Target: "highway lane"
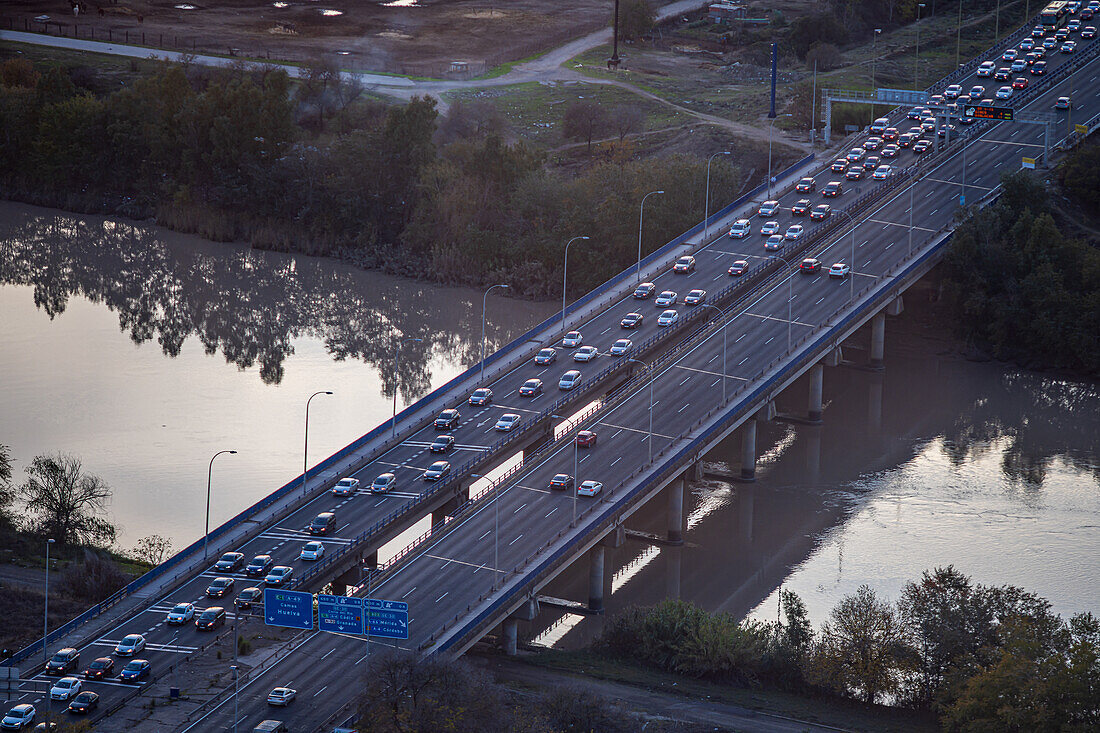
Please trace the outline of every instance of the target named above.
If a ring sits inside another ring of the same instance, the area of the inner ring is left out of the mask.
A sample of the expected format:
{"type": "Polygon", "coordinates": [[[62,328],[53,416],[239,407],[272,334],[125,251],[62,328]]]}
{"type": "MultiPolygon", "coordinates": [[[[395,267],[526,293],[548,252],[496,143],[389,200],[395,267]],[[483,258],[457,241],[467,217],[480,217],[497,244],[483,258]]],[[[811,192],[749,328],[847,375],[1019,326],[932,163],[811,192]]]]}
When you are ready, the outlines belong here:
{"type": "MultiPolygon", "coordinates": [[[[550,477],[557,472],[573,473],[574,449],[565,446],[527,471],[468,516],[456,530],[424,548],[409,565],[374,591],[374,596],[410,602],[411,649],[457,611],[474,602],[492,587],[494,526],[499,513],[501,565],[507,567],[531,555],[569,522],[573,497],[546,489],[550,477]]],[[[751,378],[784,351],[789,327],[795,341],[813,325],[822,324],[851,298],[851,283],[796,272],[778,282],[728,322],[726,338],[730,384],[751,378]],[[788,292],[793,321],[787,322],[788,292]]],[[[722,336],[719,330],[668,366],[655,380],[654,451],[659,451],[698,419],[698,413],[713,404],[720,389],[722,336]]],[[[579,450],[579,479],[603,479],[647,462],[649,408],[648,385],[641,385],[632,399],[600,418],[594,427],[600,437],[596,448],[579,450]]],[[[904,187],[876,206],[855,229],[856,261],[855,278],[878,278],[908,256],[909,189],[904,187]]],[[[1042,127],[1007,123],[985,130],[969,144],[966,157],[967,200],[972,202],[996,185],[1001,172],[1019,169],[1021,157],[1034,152],[1042,142],[1042,127]]],[[[963,160],[962,155],[940,162],[913,190],[914,245],[919,247],[950,221],[958,206],[963,160]]],[[[1073,81],[1080,119],[1100,111],[1100,84],[1093,63],[1073,81]]],[[[852,234],[844,231],[814,253],[826,264],[851,258],[852,234]]],[[[725,248],[707,268],[721,267],[741,255],[761,259],[764,255],[733,240],[718,241],[725,248]]],[[[265,714],[259,694],[271,684],[260,684],[242,705],[243,722],[265,714]]],[[[307,691],[332,684],[340,664],[311,671],[307,691]]],[[[1052,87],[1028,106],[1032,109],[1050,110],[1055,98],[1066,93],[1068,80],[1052,87]]],[[[342,662],[360,673],[367,661],[349,650],[342,662]]],[[[310,712],[291,710],[285,716],[299,723],[316,722],[310,712]]],[[[594,500],[579,498],[582,510],[594,500]]]]}

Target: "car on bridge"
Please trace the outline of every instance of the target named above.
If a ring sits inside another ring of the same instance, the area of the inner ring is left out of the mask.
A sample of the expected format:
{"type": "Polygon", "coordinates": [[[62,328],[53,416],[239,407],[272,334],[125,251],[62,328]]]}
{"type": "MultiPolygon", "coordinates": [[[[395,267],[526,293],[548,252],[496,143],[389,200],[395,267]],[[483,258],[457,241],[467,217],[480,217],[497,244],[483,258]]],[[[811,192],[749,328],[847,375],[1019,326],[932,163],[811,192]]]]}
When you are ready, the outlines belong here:
{"type": "Polygon", "coordinates": [[[810,219],[814,221],[821,221],[827,219],[831,212],[831,205],[822,203],[815,206],[810,214],[810,219]]]}
{"type": "Polygon", "coordinates": [[[11,708],[0,721],[0,727],[7,730],[18,730],[33,724],[35,717],[35,706],[28,704],[20,704],[11,708]]]}
{"type": "Polygon", "coordinates": [[[845,173],[845,178],[848,180],[861,180],[864,175],[864,170],[862,166],[853,166],[845,173]]]}
{"type": "Polygon", "coordinates": [[[46,664],[44,672],[50,675],[62,675],[71,670],[75,670],[79,663],[80,654],[78,650],[74,648],[63,648],[56,653],[46,664]]]}
{"type": "Polygon", "coordinates": [[[791,212],[793,216],[805,216],[808,214],[810,207],[810,199],[801,199],[791,206],[791,212]]]}
{"type": "Polygon", "coordinates": [[[839,181],[830,181],[822,190],[822,195],[825,197],[836,197],[842,194],[842,183],[839,181]]]}
{"type": "Polygon", "coordinates": [[[192,619],[195,614],[195,607],[193,603],[187,602],[178,603],[167,613],[166,622],[169,625],[181,625],[192,619]]]}
{"type": "Polygon", "coordinates": [[[829,269],[828,274],[830,278],[843,278],[849,275],[850,271],[850,266],[844,262],[833,263],[829,269]]]}
{"type": "Polygon", "coordinates": [[[643,282],[638,285],[634,291],[633,298],[638,299],[647,299],[652,296],[655,291],[655,285],[650,282],[643,282]]]}
{"type": "Polygon", "coordinates": [[[1008,62],[1015,60],[1018,56],[1018,51],[1014,48],[1008,48],[1003,52],[1001,56],[1001,60],[1008,62]]]}
{"type": "Polygon", "coordinates": [[[109,657],[101,657],[92,661],[88,668],[83,672],[85,679],[103,679],[110,675],[114,668],[115,663],[113,659],[109,657]]]}
{"type": "Polygon", "coordinates": [[[745,274],[751,268],[747,260],[735,260],[727,271],[729,276],[740,276],[745,274]]]}
{"type": "Polygon", "coordinates": [[[235,600],[235,605],[238,610],[245,611],[251,611],[252,607],[261,603],[263,598],[263,594],[261,589],[257,587],[251,587],[243,589],[235,600]]]}
{"type": "Polygon", "coordinates": [[[519,388],[519,395],[526,397],[537,397],[538,395],[542,394],[544,389],[542,380],[538,378],[532,378],[525,381],[523,385],[519,388]]]}
{"type": "Polygon", "coordinates": [[[308,532],[312,535],[326,535],[334,528],[335,522],[335,513],[331,511],[319,513],[312,521],[308,527],[308,532]]]}
{"type": "Polygon", "coordinates": [[[274,566],[264,580],[265,584],[272,587],[280,587],[286,584],[290,579],[293,572],[293,568],[286,566],[274,566]]]}
{"type": "Polygon", "coordinates": [[[675,274],[688,274],[692,272],[696,269],[696,261],[694,257],[690,255],[686,255],[679,258],[674,265],[673,270],[675,274]]]}
{"type": "Polygon", "coordinates": [[[1045,29],[1042,25],[1033,27],[1030,35],[1034,39],[1039,39],[1045,37],[1045,29]]]}
{"type": "Polygon", "coordinates": [[[685,305],[697,305],[703,302],[706,298],[707,292],[702,289],[693,289],[685,296],[684,301],[685,305]]]}
{"type": "Polygon", "coordinates": [[[583,340],[583,337],[580,331],[569,331],[563,338],[562,343],[563,348],[575,348],[581,345],[583,340]]]}
{"type": "Polygon", "coordinates": [[[212,631],[224,625],[226,620],[226,612],[223,606],[212,606],[205,609],[199,617],[195,621],[196,629],[200,631],[212,631]]]}
{"type": "Polygon", "coordinates": [[[568,391],[573,389],[580,384],[582,377],[581,372],[576,370],[569,370],[563,374],[559,381],[559,390],[568,391]]]}
{"type": "Polygon", "coordinates": [[[884,147],[882,151],[882,157],[887,159],[897,157],[900,151],[899,147],[895,144],[891,144],[884,147]]]}
{"type": "Polygon", "coordinates": [[[559,473],[552,477],[549,483],[549,489],[554,490],[567,491],[573,487],[574,480],[572,476],[564,473],[559,473]]]}
{"type": "Polygon", "coordinates": [[[429,481],[437,481],[449,475],[451,468],[449,461],[436,461],[425,470],[422,475],[423,479],[429,481]]]}
{"type": "Polygon", "coordinates": [[[214,565],[213,569],[217,571],[230,572],[234,571],[243,563],[244,559],[243,553],[235,552],[225,552],[214,565]]]}
{"type": "Polygon", "coordinates": [[[319,541],[310,541],[303,546],[299,555],[299,559],[305,561],[315,561],[321,559],[324,554],[324,544],[319,541]]]}
{"type": "Polygon", "coordinates": [[[901,149],[909,148],[920,136],[917,134],[911,132],[907,132],[899,136],[898,145],[901,149]]]}
{"type": "Polygon", "coordinates": [[[656,307],[666,307],[670,305],[675,305],[678,299],[678,294],[674,291],[667,291],[667,290],[658,295],[654,302],[656,307]]]}
{"type": "Polygon", "coordinates": [[[245,574],[252,577],[259,577],[266,574],[267,570],[272,566],[273,562],[271,555],[263,554],[254,557],[245,568],[245,574]]]}
{"type": "Polygon", "coordinates": [[[1057,99],[1054,105],[1054,109],[1061,110],[1070,110],[1072,105],[1070,97],[1062,96],[1057,99]]]}
{"type": "Polygon", "coordinates": [[[797,183],[795,187],[796,192],[801,193],[806,193],[813,192],[816,187],[816,180],[812,177],[802,177],[797,183]]]}
{"type": "Polygon", "coordinates": [[[804,274],[815,274],[820,270],[821,264],[820,260],[813,258],[806,258],[801,261],[799,269],[804,274]]]}
{"type": "Polygon", "coordinates": [[[999,87],[994,96],[998,99],[1008,99],[1012,97],[1013,92],[1013,88],[1007,85],[999,87]]]}
{"type": "Polygon", "coordinates": [[[760,234],[764,236],[769,236],[780,232],[780,223],[776,220],[768,220],[761,225],[760,234]]]}
{"type": "Polygon", "coordinates": [[[890,127],[885,130],[884,131],[882,136],[884,141],[889,142],[895,142],[900,134],[898,129],[895,127],[890,127]]]}
{"type": "Polygon", "coordinates": [[[295,699],[296,691],[286,687],[275,687],[269,694],[267,698],[267,703],[272,706],[286,706],[295,699]]]}
{"type": "Polygon", "coordinates": [[[985,94],[985,87],[982,85],[974,85],[971,89],[969,93],[970,98],[979,99],[985,94]]]}
{"type": "Polygon", "coordinates": [[[534,360],[536,365],[547,365],[553,363],[557,357],[557,351],[552,348],[542,348],[536,355],[534,360]]]}
{"type": "Polygon", "coordinates": [[[597,495],[601,492],[603,485],[601,482],[590,480],[586,480],[581,483],[577,490],[578,496],[587,496],[592,497],[597,495]]]}
{"type": "Polygon", "coordinates": [[[1097,31],[1095,27],[1091,26],[1087,26],[1082,29],[1081,34],[1081,39],[1092,39],[1096,37],[1097,31]]]}
{"type": "Polygon", "coordinates": [[[150,661],[144,659],[131,659],[121,671],[119,676],[122,681],[134,682],[148,677],[151,667],[150,661]]]}
{"type": "Polygon", "coordinates": [[[520,415],[515,413],[506,413],[499,418],[494,427],[494,430],[501,432],[511,432],[517,424],[521,421],[520,415]]]}
{"type": "Polygon", "coordinates": [[[740,239],[748,236],[751,232],[751,222],[747,219],[739,219],[734,222],[728,233],[728,237],[740,239]]]}
{"type": "Polygon", "coordinates": [[[126,636],[116,645],[115,654],[119,656],[131,656],[141,651],[145,648],[145,637],[141,634],[131,634],[126,636]]]}
{"type": "Polygon", "coordinates": [[[213,580],[206,590],[206,596],[212,598],[220,598],[233,588],[234,584],[234,579],[230,577],[220,576],[213,580]]]}
{"type": "Polygon", "coordinates": [[[882,146],[883,142],[882,137],[874,136],[869,138],[863,143],[862,147],[866,150],[870,151],[877,150],[882,146]]]}
{"type": "Polygon", "coordinates": [[[765,200],[758,209],[757,216],[766,217],[774,215],[780,210],[780,202],[776,200],[765,200]]]}
{"type": "Polygon", "coordinates": [[[881,165],[873,171],[872,180],[884,180],[891,176],[893,172],[892,166],[888,165],[881,165]]]}
{"type": "Polygon", "coordinates": [[[1066,54],[1071,54],[1075,52],[1076,48],[1076,41],[1065,41],[1059,49],[1061,53],[1066,54]]]}
{"type": "Polygon", "coordinates": [[[76,695],[80,691],[82,684],[80,679],[76,677],[68,676],[62,678],[53,684],[50,690],[49,696],[51,700],[65,701],[76,695]]]}
{"type": "Polygon", "coordinates": [[[1033,39],[1029,38],[1025,38],[1020,41],[1018,48],[1021,51],[1030,51],[1034,48],[1035,44],[1033,39]]]}
{"type": "MultiPolygon", "coordinates": [[[[621,356],[631,349],[633,345],[631,340],[627,338],[622,338],[616,340],[609,349],[609,354],[615,356],[621,356]]],[[[540,390],[541,388],[541,381],[540,383],[540,390]]]]}
{"type": "Polygon", "coordinates": [[[453,435],[449,434],[443,434],[437,436],[429,446],[430,453],[446,453],[454,447],[455,443],[455,439],[453,435]]]}
{"type": "Polygon", "coordinates": [[[996,70],[992,78],[996,81],[1008,81],[1011,77],[1011,69],[1008,67],[1001,67],[996,70]]]}
{"type": "Polygon", "coordinates": [[[767,239],[764,244],[764,249],[767,251],[777,251],[782,248],[784,241],[784,236],[781,234],[774,234],[767,239]]]}
{"type": "Polygon", "coordinates": [[[674,325],[678,319],[678,314],[676,310],[669,309],[662,312],[662,314],[658,317],[657,324],[658,327],[666,327],[674,325]]]}
{"type": "Polygon", "coordinates": [[[588,430],[582,430],[578,432],[576,439],[576,445],[583,448],[594,447],[597,442],[597,435],[594,431],[588,430]]]}
{"type": "Polygon", "coordinates": [[[849,166],[848,160],[842,158],[834,161],[830,168],[831,172],[842,174],[846,172],[849,166]]]}
{"type": "Polygon", "coordinates": [[[879,135],[889,124],[889,119],[886,117],[881,117],[874,120],[869,128],[871,135],[879,135]]]}
{"type": "Polygon", "coordinates": [[[955,100],[962,94],[962,86],[958,84],[951,84],[944,89],[943,97],[948,100],[955,100]]]}
{"type": "Polygon", "coordinates": [[[862,148],[852,148],[845,156],[850,163],[858,163],[862,161],[866,155],[866,151],[862,148]]]}
{"type": "Polygon", "coordinates": [[[1059,40],[1053,36],[1044,38],[1042,43],[1042,47],[1047,50],[1053,50],[1059,46],[1059,40]]]}
{"type": "Polygon", "coordinates": [[[1029,81],[1026,77],[1018,77],[1013,80],[1011,87],[1015,90],[1021,90],[1027,88],[1029,81]]]}
{"type": "Polygon", "coordinates": [[[68,711],[75,714],[87,714],[98,707],[100,696],[95,692],[89,690],[85,690],[76,695],[69,704],[67,708],[68,711]]]}
{"type": "Polygon", "coordinates": [[[359,478],[346,477],[341,479],[333,486],[332,491],[333,495],[340,496],[348,496],[352,495],[357,491],[360,484],[359,478]]]}
{"type": "Polygon", "coordinates": [[[492,401],[493,394],[491,389],[487,387],[475,389],[468,399],[468,403],[473,406],[488,406],[492,401]]]}
{"type": "Polygon", "coordinates": [[[433,423],[435,429],[451,430],[458,426],[462,414],[456,409],[451,408],[443,410],[433,423]]]}
{"type": "Polygon", "coordinates": [[[932,144],[930,141],[922,139],[918,141],[913,145],[912,150],[915,154],[922,154],[931,148],[932,144]]]}
{"type": "Polygon", "coordinates": [[[803,236],[806,228],[801,224],[794,224],[789,226],[784,235],[785,240],[795,241],[800,240],[803,236]]]}
{"type": "Polygon", "coordinates": [[[863,167],[865,171],[870,171],[877,167],[880,163],[880,158],[877,156],[868,156],[863,162],[863,167]]]}
{"type": "Polygon", "coordinates": [[[620,324],[621,328],[626,329],[635,329],[643,323],[645,317],[640,313],[636,312],[632,312],[627,314],[621,319],[620,324]]]}
{"type": "Polygon", "coordinates": [[[574,362],[585,363],[589,362],[597,358],[599,353],[597,347],[589,345],[582,347],[575,352],[572,357],[574,362]]]}

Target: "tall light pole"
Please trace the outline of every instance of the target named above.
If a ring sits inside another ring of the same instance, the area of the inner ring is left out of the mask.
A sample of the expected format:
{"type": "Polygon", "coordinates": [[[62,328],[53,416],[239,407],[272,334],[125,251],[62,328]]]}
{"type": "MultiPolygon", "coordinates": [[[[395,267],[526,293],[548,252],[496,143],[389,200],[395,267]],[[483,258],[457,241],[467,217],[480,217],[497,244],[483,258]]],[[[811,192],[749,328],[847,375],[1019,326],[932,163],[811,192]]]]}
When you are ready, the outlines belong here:
{"type": "Polygon", "coordinates": [[[486,335],[485,336],[486,326],[486,319],[487,297],[490,292],[496,288],[508,289],[510,285],[504,284],[497,284],[489,287],[485,292],[483,296],[482,324],[481,347],[481,366],[480,371],[479,384],[483,384],[484,379],[485,359],[486,335]]]}
{"type": "Polygon", "coordinates": [[[47,540],[46,548],[45,579],[45,594],[43,644],[43,659],[45,664],[48,658],[47,649],[48,623],[49,578],[49,558],[50,546],[56,542],[51,538],[47,540]]]}
{"type": "Polygon", "coordinates": [[[398,340],[395,348],[394,365],[394,384],[393,407],[393,412],[391,420],[391,437],[394,437],[396,433],[396,411],[397,397],[400,381],[398,367],[398,360],[401,347],[404,343],[420,343],[423,339],[411,337],[406,337],[398,340]]]}
{"type": "Polygon", "coordinates": [[[208,480],[206,502],[206,518],[204,536],[204,560],[208,559],[209,524],[211,493],[212,467],[214,461],[218,456],[226,453],[231,454],[237,454],[236,450],[223,450],[214,454],[209,463],[208,470],[208,480]]]}
{"type": "MultiPolygon", "coordinates": [[[[577,489],[579,485],[578,462],[579,464],[578,454],[579,450],[577,438],[575,435],[573,440],[574,448],[574,467],[573,476],[574,484],[572,492],[572,508],[573,514],[571,527],[576,527],[577,500],[577,489]]],[[[550,417],[558,419],[569,421],[566,417],[554,414],[550,417]]]]}
{"type": "Polygon", "coordinates": [[[731,155],[730,151],[721,151],[713,154],[708,158],[707,169],[706,195],[705,206],[704,229],[704,241],[705,243],[709,236],[709,196],[710,174],[710,168],[713,158],[719,155],[731,155]]]}
{"type": "Polygon", "coordinates": [[[999,14],[1001,2],[998,0],[996,7],[995,16],[995,44],[999,42],[999,14]]]}
{"type": "Polygon", "coordinates": [[[302,487],[303,497],[306,493],[306,487],[308,468],[308,438],[309,416],[309,406],[312,399],[319,395],[332,395],[332,391],[320,391],[311,395],[307,400],[305,410],[304,448],[303,455],[303,466],[302,487]]]}
{"type": "Polygon", "coordinates": [[[562,327],[564,332],[565,327],[566,309],[567,280],[568,264],[568,254],[570,245],[577,240],[589,240],[589,236],[580,236],[572,238],[568,241],[565,247],[563,275],[562,318],[562,327]]]}
{"type": "Polygon", "coordinates": [[[925,6],[924,2],[917,5],[917,14],[915,23],[916,27],[916,44],[914,60],[914,89],[919,91],[918,78],[919,49],[920,33],[920,28],[919,24],[920,20],[920,12],[925,6]]]}
{"type": "MultiPolygon", "coordinates": [[[[771,199],[773,179],[772,172],[772,135],[775,119],[770,117],[768,144],[768,198],[771,199]]],[[[781,117],[793,117],[792,113],[785,113],[781,114],[777,114],[776,118],[781,117]]]]}
{"type": "MultiPolygon", "coordinates": [[[[649,458],[648,463],[652,465],[653,457],[653,408],[654,404],[653,391],[653,382],[656,374],[651,374],[649,381],[649,396],[650,400],[649,411],[649,423],[648,440],[649,458]]],[[[639,360],[628,357],[626,360],[640,365],[646,368],[650,366],[639,360]]]]}
{"type": "Polygon", "coordinates": [[[956,68],[958,69],[960,65],[961,39],[961,26],[963,2],[960,0],[958,9],[957,28],[956,57],[956,68]]]}
{"type": "Polygon", "coordinates": [[[664,190],[659,190],[655,191],[652,191],[643,196],[640,206],[639,223],[638,246],[637,278],[639,283],[641,280],[640,267],[642,256],[642,230],[644,207],[645,200],[651,195],[658,194],[664,194],[664,190]]]}
{"type": "Polygon", "coordinates": [[[230,666],[233,671],[234,681],[234,716],[233,729],[234,733],[237,733],[237,723],[239,716],[239,668],[236,664],[230,666]]]}
{"type": "MultiPolygon", "coordinates": [[[[871,84],[873,97],[877,97],[876,90],[876,69],[877,59],[876,48],[877,36],[882,33],[882,28],[874,28],[872,40],[872,69],[871,84]]],[[[875,117],[875,106],[872,101],[871,108],[871,120],[873,124],[875,117]]],[[[961,8],[961,0],[960,1],[961,8]]]]}
{"type": "Polygon", "coordinates": [[[715,305],[703,303],[703,307],[711,308],[715,310],[722,318],[723,349],[722,356],[722,404],[726,404],[726,388],[727,370],[726,363],[727,331],[726,327],[728,322],[728,315],[715,305]]]}
{"type": "Polygon", "coordinates": [[[793,318],[792,314],[793,290],[793,275],[794,277],[793,266],[797,263],[788,263],[781,256],[767,256],[767,260],[775,260],[781,262],[785,271],[788,267],[792,267],[792,271],[788,278],[788,351],[789,354],[791,350],[792,340],[792,326],[793,318]]]}

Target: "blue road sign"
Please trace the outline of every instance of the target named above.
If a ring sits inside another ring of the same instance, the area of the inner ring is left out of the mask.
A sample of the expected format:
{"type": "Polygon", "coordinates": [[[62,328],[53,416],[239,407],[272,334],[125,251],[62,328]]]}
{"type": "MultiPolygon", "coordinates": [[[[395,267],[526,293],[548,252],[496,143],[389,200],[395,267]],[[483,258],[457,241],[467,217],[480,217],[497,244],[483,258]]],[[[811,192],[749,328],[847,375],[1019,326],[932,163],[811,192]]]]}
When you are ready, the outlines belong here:
{"type": "Polygon", "coordinates": [[[313,594],[306,592],[292,591],[269,588],[264,588],[264,608],[265,624],[270,625],[309,630],[313,628],[313,594]]]}
{"type": "Polygon", "coordinates": [[[370,636],[399,639],[408,639],[408,604],[404,602],[375,599],[366,599],[368,611],[368,627],[370,636]]]}
{"type": "Polygon", "coordinates": [[[364,635],[366,629],[364,607],[364,599],[339,595],[318,594],[318,627],[319,631],[325,631],[359,635],[364,635]]]}

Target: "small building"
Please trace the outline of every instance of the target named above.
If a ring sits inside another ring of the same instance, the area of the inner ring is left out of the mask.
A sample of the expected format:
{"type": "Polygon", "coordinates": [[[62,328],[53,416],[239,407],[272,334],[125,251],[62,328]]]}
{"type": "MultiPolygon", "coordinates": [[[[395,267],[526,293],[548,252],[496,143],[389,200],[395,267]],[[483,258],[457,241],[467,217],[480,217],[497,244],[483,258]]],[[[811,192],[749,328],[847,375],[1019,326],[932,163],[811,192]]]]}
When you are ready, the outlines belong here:
{"type": "Polygon", "coordinates": [[[722,2],[709,5],[707,19],[717,24],[731,25],[736,21],[740,21],[746,19],[746,6],[722,2]]]}

